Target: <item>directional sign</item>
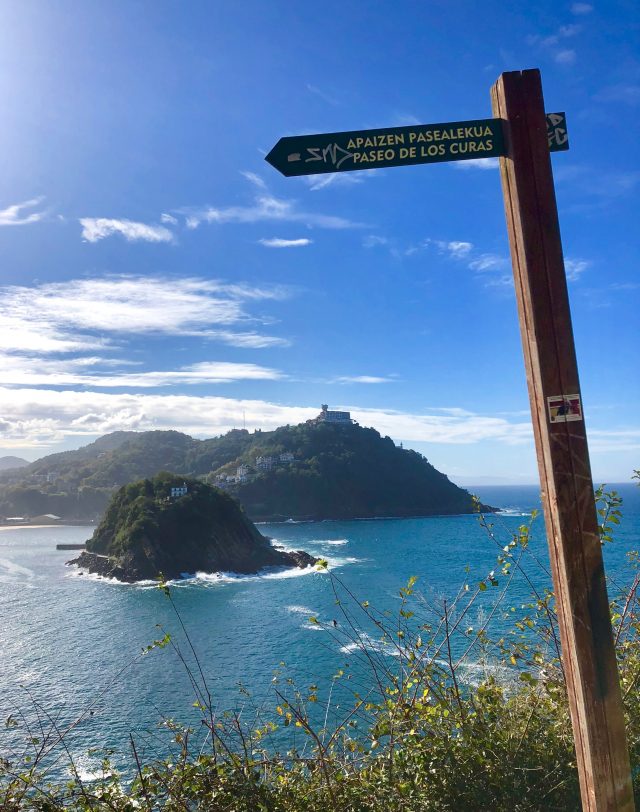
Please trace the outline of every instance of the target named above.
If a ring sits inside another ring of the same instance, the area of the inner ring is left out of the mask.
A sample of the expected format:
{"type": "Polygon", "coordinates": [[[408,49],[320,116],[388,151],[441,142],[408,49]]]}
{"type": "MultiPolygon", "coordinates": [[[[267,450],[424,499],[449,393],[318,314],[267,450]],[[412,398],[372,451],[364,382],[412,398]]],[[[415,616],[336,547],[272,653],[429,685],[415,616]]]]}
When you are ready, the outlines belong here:
{"type": "MultiPolygon", "coordinates": [[[[295,176],[328,173],[503,156],[506,152],[503,131],[503,121],[498,118],[480,120],[332,133],[281,138],[266,157],[267,161],[285,176],[295,176]]],[[[565,113],[547,114],[549,147],[551,151],[569,149],[565,113]]]]}

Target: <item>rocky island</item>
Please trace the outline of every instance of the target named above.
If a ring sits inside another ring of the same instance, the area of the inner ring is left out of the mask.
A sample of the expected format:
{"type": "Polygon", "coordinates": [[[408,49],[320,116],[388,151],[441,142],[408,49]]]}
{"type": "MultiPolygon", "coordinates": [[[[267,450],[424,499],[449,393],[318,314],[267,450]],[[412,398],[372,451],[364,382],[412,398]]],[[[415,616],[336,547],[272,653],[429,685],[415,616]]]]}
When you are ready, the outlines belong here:
{"type": "Polygon", "coordinates": [[[200,481],[162,472],[151,479],[143,479],[122,487],[114,494],[102,520],[81,555],[69,563],[85,568],[93,573],[127,582],[157,578],[160,574],[167,579],[183,577],[200,571],[210,573],[224,571],[250,574],[272,566],[304,567],[316,563],[317,559],[303,551],[286,552],[273,547],[248,518],[239,504],[230,495],[200,481]]]}

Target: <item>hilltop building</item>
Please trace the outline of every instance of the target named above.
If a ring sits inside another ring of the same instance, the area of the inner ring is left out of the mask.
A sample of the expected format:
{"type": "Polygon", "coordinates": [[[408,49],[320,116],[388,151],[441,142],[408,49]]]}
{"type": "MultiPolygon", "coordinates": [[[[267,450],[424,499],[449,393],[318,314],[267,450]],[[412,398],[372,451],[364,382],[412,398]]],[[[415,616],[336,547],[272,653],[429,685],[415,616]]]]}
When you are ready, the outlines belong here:
{"type": "Polygon", "coordinates": [[[346,425],[350,425],[354,422],[350,416],[350,412],[338,411],[330,411],[327,404],[323,404],[321,407],[321,413],[311,422],[320,423],[329,423],[346,425]]]}
{"type": "Polygon", "coordinates": [[[188,493],[188,488],[185,482],[182,487],[171,487],[170,494],[171,498],[180,498],[188,493]]]}

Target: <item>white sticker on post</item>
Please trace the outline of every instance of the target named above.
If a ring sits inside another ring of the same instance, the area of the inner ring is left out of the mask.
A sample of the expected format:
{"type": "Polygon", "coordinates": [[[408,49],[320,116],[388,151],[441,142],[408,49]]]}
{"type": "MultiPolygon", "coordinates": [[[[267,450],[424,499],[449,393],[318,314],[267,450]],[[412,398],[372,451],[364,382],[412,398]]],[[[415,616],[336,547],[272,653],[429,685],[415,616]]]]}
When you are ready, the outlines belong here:
{"type": "Polygon", "coordinates": [[[550,423],[557,423],[583,420],[582,409],[580,395],[562,395],[547,397],[550,423]]]}

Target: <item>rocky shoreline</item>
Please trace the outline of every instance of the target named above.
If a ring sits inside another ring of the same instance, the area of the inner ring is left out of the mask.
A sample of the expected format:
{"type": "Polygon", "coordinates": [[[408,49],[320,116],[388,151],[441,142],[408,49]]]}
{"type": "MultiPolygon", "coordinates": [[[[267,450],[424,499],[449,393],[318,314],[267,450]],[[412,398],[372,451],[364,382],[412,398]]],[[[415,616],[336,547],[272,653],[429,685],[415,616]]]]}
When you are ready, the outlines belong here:
{"type": "MultiPolygon", "coordinates": [[[[114,557],[83,550],[78,557],[67,562],[67,565],[74,565],[93,574],[127,583],[133,583],[159,578],[160,572],[133,557],[114,557]]],[[[279,550],[270,546],[266,546],[254,560],[228,562],[230,566],[218,566],[211,568],[207,566],[199,567],[198,571],[215,572],[232,572],[240,574],[256,574],[268,567],[296,567],[302,569],[315,564],[320,560],[306,552],[299,550],[289,551],[279,550]]],[[[187,574],[184,569],[180,571],[174,568],[166,568],[160,573],[166,580],[174,580],[192,576],[196,572],[187,574]]]]}

